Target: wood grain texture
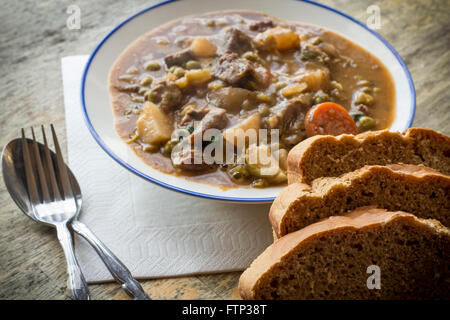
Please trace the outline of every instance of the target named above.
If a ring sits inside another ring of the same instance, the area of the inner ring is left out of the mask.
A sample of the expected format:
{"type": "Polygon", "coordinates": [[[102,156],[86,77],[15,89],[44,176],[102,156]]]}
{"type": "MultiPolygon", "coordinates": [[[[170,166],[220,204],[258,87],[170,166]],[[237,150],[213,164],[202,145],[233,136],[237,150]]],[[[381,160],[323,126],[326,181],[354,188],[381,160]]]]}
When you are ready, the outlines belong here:
{"type": "MultiPolygon", "coordinates": [[[[60,60],[63,56],[89,53],[107,32],[125,18],[149,5],[148,1],[139,0],[125,1],[102,0],[93,2],[88,0],[60,1],[2,0],[0,4],[0,144],[2,148],[9,140],[18,136],[20,128],[53,122],[60,134],[60,142],[65,149],[63,96],[61,79],[60,60]],[[71,3],[81,7],[81,30],[69,30],[66,26],[67,8],[71,3]]],[[[413,0],[409,1],[393,0],[378,1],[366,0],[360,1],[341,0],[321,2],[341,10],[364,22],[368,19],[367,6],[374,4],[380,6],[382,27],[378,32],[391,43],[404,59],[413,77],[417,94],[417,108],[414,125],[435,129],[450,135],[450,92],[448,88],[450,73],[450,14],[448,0],[413,0]]],[[[70,293],[67,289],[67,278],[63,254],[56,239],[54,230],[33,222],[19,212],[2,183],[0,187],[0,299],[70,299],[70,293]]],[[[153,299],[234,299],[238,297],[236,287],[240,272],[209,275],[142,281],[143,286],[153,299]]],[[[92,299],[128,299],[116,283],[90,285],[92,299]]]]}

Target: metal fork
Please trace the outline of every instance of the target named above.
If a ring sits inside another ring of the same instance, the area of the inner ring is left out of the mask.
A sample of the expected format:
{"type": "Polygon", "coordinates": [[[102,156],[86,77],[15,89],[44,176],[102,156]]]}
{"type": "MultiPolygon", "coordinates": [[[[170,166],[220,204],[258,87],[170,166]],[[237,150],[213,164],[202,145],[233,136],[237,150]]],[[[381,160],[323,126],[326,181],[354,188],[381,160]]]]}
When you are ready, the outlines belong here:
{"type": "Polygon", "coordinates": [[[90,231],[88,227],[75,219],[81,208],[81,192],[78,183],[69,168],[65,165],[53,125],[50,125],[54,143],[56,155],[49,150],[44,127],[41,126],[44,145],[37,143],[33,127],[31,129],[32,135],[31,152],[23,128],[21,141],[27,193],[31,206],[31,210],[27,209],[21,201],[16,201],[24,212],[34,220],[56,227],[59,240],[63,248],[67,261],[70,285],[74,299],[89,299],[88,287],[75,257],[71,234],[68,228],[69,226],[91,244],[115,279],[130,296],[136,300],[146,300],[150,299],[137,281],[132,276],[130,272],[122,262],[90,231]],[[40,157],[43,152],[43,161],[40,157]],[[56,163],[56,171],[53,163],[56,163]],[[39,179],[39,184],[35,181],[39,179]]]}
{"type": "Polygon", "coordinates": [[[79,300],[89,300],[89,292],[88,287],[74,253],[72,238],[68,226],[77,214],[79,210],[73,193],[57,139],[53,125],[50,125],[57,157],[57,172],[56,172],[51,159],[44,128],[42,126],[42,133],[45,145],[44,160],[42,162],[35,135],[32,127],[33,144],[32,146],[34,157],[32,157],[25,135],[24,129],[21,130],[22,136],[22,144],[27,187],[29,198],[35,218],[39,221],[55,227],[57,231],[57,237],[63,249],[66,259],[70,286],[73,298],[79,300]],[[36,181],[34,169],[36,170],[39,182],[39,189],[36,181]]]}

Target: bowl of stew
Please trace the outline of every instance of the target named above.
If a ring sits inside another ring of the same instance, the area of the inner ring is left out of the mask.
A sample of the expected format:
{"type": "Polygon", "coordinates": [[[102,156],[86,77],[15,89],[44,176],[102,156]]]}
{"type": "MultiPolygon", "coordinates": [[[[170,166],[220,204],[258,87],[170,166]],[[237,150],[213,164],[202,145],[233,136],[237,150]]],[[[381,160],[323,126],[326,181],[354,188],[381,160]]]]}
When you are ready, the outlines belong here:
{"type": "Polygon", "coordinates": [[[383,38],[354,19],[334,9],[308,1],[285,1],[282,5],[272,2],[248,1],[207,2],[194,1],[167,1],[141,11],[120,24],[105,37],[91,55],[85,70],[82,83],[82,104],[88,127],[99,145],[114,159],[132,172],[147,180],[172,190],[206,198],[239,202],[271,202],[286,183],[286,157],[291,148],[308,137],[318,134],[354,134],[372,130],[389,129],[395,131],[405,130],[411,125],[415,108],[415,95],[412,80],[404,63],[396,52],[383,38]]]}

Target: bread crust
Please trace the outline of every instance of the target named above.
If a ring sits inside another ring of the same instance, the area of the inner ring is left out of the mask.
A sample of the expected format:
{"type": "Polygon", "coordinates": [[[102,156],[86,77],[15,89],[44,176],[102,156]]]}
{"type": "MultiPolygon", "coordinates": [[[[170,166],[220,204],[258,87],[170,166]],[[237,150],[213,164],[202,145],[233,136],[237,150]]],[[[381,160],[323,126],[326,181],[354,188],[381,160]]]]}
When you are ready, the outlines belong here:
{"type": "Polygon", "coordinates": [[[400,219],[404,221],[408,221],[424,229],[446,237],[450,237],[450,230],[442,225],[439,221],[430,219],[427,220],[418,218],[412,214],[400,211],[391,212],[371,206],[358,208],[344,216],[333,216],[316,223],[310,225],[302,229],[284,236],[277,240],[255,259],[249,268],[241,275],[239,283],[239,293],[243,299],[255,299],[255,293],[254,289],[260,279],[267,273],[271,272],[282,260],[287,255],[294,249],[299,248],[309,240],[329,233],[337,230],[354,229],[364,230],[364,229],[383,225],[400,219]]]}
{"type": "MultiPolygon", "coordinates": [[[[447,224],[450,212],[443,212],[450,207],[450,177],[425,166],[419,165],[392,164],[385,166],[365,166],[359,169],[336,178],[330,177],[317,179],[310,185],[299,183],[293,183],[284,188],[272,204],[269,214],[269,219],[277,238],[296,230],[288,230],[289,220],[294,215],[307,215],[306,210],[310,208],[317,208],[322,211],[327,203],[330,208],[336,198],[335,194],[352,196],[349,190],[357,189],[362,191],[365,186],[364,182],[379,180],[384,183],[399,181],[404,184],[424,184],[431,185],[437,190],[441,190],[444,195],[440,197],[446,204],[440,209],[446,216],[439,217],[443,224],[447,224]],[[303,209],[300,213],[298,208],[303,209]]],[[[330,210],[335,216],[356,208],[354,206],[373,205],[384,207],[384,203],[377,203],[375,197],[365,199],[368,203],[358,203],[358,198],[351,203],[342,205],[342,211],[331,211],[333,210],[341,210],[337,207],[330,210]]],[[[394,210],[404,210],[408,198],[402,197],[401,201],[394,210]]],[[[424,218],[432,218],[425,216],[421,216],[419,212],[430,208],[417,208],[417,210],[407,210],[424,218]]],[[[312,216],[311,223],[319,221],[312,216]]],[[[389,203],[390,199],[382,198],[384,202],[389,203]]],[[[417,196],[413,191],[408,191],[413,196],[417,196]]],[[[327,217],[325,213],[321,218],[327,217]]]]}
{"type": "Polygon", "coordinates": [[[338,176],[346,172],[352,171],[366,165],[383,165],[395,163],[422,164],[433,168],[445,174],[450,175],[450,137],[430,129],[420,128],[410,128],[402,133],[385,130],[367,132],[356,135],[343,134],[338,136],[320,135],[311,137],[299,143],[289,152],[287,163],[288,183],[303,183],[310,184],[314,179],[325,176],[338,176]],[[329,154],[325,149],[330,148],[329,154]]]}

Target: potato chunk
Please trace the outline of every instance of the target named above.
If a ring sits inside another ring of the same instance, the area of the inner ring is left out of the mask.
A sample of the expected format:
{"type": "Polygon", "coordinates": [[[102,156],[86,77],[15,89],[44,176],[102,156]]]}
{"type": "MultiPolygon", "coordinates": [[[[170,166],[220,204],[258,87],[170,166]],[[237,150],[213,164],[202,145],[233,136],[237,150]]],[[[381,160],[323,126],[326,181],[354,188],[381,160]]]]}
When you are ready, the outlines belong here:
{"type": "Polygon", "coordinates": [[[287,86],[287,87],[282,90],[282,95],[287,98],[289,98],[293,96],[302,93],[306,88],[307,90],[307,84],[303,83],[299,83],[301,84],[287,86]]]}
{"type": "Polygon", "coordinates": [[[255,38],[254,43],[257,48],[264,51],[270,51],[276,48],[277,50],[281,51],[285,51],[293,49],[298,49],[300,46],[300,38],[297,33],[290,29],[279,27],[274,27],[276,28],[269,29],[262,33],[258,34],[255,38]]]}
{"type": "Polygon", "coordinates": [[[274,46],[280,51],[285,51],[293,49],[298,49],[300,46],[300,39],[297,33],[290,29],[278,27],[266,30],[264,33],[258,35],[255,40],[257,46],[271,50],[274,46]]]}
{"type": "MultiPolygon", "coordinates": [[[[223,133],[223,136],[225,140],[232,144],[237,145],[238,141],[242,141],[248,144],[248,135],[253,133],[248,132],[246,135],[246,131],[250,129],[255,130],[254,136],[256,139],[258,135],[258,131],[261,126],[261,117],[259,113],[255,113],[249,117],[238,124],[225,130],[223,133]]],[[[252,141],[255,142],[257,141],[252,141]]]]}
{"type": "Polygon", "coordinates": [[[204,83],[208,81],[212,78],[210,71],[207,69],[201,69],[199,70],[190,70],[186,72],[185,76],[188,84],[197,85],[204,83]]]}
{"type": "Polygon", "coordinates": [[[309,90],[316,91],[322,89],[326,89],[329,85],[329,72],[326,71],[321,69],[319,69],[314,71],[308,72],[302,75],[295,79],[299,82],[303,82],[307,84],[307,89],[309,90]]]}
{"type": "Polygon", "coordinates": [[[150,102],[146,102],[142,111],[136,123],[139,136],[142,142],[149,144],[159,144],[165,142],[170,139],[173,129],[173,125],[172,120],[169,116],[165,114],[154,104],[150,102]]]}
{"type": "Polygon", "coordinates": [[[297,33],[289,29],[279,27],[275,27],[277,28],[270,29],[271,32],[275,38],[276,42],[277,49],[280,51],[284,51],[294,49],[298,49],[300,45],[300,39],[297,33]]]}
{"type": "Polygon", "coordinates": [[[193,53],[196,57],[203,58],[210,57],[215,55],[217,50],[217,46],[211,41],[205,38],[201,37],[197,37],[192,41],[191,45],[191,49],[193,53]]]}
{"type": "Polygon", "coordinates": [[[257,49],[261,50],[262,51],[273,51],[277,46],[277,44],[274,36],[270,33],[266,32],[261,32],[263,33],[259,33],[254,39],[253,42],[257,49]]]}
{"type": "Polygon", "coordinates": [[[252,144],[246,151],[246,158],[245,158],[247,170],[254,176],[266,179],[270,182],[275,183],[281,183],[286,181],[287,177],[284,171],[280,167],[279,159],[272,155],[269,145],[260,145],[252,144]]]}

